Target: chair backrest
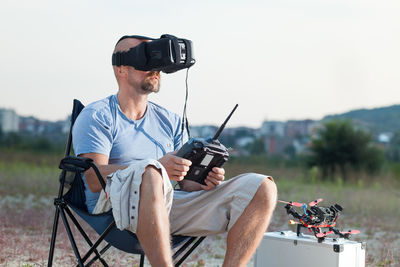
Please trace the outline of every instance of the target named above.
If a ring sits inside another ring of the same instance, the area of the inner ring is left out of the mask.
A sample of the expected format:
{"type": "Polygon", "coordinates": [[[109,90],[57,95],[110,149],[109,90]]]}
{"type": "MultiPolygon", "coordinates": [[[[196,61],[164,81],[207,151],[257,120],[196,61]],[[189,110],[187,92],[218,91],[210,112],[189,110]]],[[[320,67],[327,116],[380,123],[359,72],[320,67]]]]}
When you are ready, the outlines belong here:
{"type": "MultiPolygon", "coordinates": [[[[67,190],[64,196],[64,200],[69,204],[83,211],[87,211],[87,208],[85,204],[86,200],[85,193],[85,187],[82,180],[82,173],[75,173],[67,172],[64,174],[63,172],[60,176],[60,180],[64,178],[64,185],[67,190]]],[[[65,156],[69,156],[71,152],[72,140],[72,129],[77,118],[81,111],[83,110],[84,106],[79,100],[75,99],[73,101],[73,109],[71,115],[71,123],[67,143],[65,150],[65,156]]]]}
{"type": "Polygon", "coordinates": [[[70,128],[69,132],[68,139],[65,151],[65,156],[69,156],[71,151],[72,139],[72,129],[75,122],[78,116],[85,106],[79,101],[79,100],[75,99],[73,101],[73,108],[71,116],[71,121],[70,128]]]}

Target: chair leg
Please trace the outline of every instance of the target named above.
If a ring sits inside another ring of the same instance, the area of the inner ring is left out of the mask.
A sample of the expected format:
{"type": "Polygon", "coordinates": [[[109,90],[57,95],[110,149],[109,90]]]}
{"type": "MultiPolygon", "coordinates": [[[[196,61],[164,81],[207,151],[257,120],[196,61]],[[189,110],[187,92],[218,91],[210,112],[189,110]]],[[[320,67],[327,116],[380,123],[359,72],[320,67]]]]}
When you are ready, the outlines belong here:
{"type": "MultiPolygon", "coordinates": [[[[180,266],[183,262],[197,247],[205,238],[205,236],[201,237],[200,237],[192,246],[179,260],[175,265],[175,267],[176,267],[180,266]]],[[[193,239],[191,239],[187,242],[191,242],[189,241],[193,239]]]]}
{"type": "MultiPolygon", "coordinates": [[[[73,222],[75,226],[79,231],[86,241],[91,248],[93,246],[93,244],[78,222],[75,217],[72,213],[68,207],[65,207],[65,211],[66,211],[70,218],[73,222]]],[[[104,252],[99,254],[99,253],[96,248],[94,251],[94,252],[96,255],[97,256],[93,259],[98,259],[104,264],[102,265],[108,266],[106,262],[101,258],[101,255],[109,248],[107,248],[104,252]]]]}
{"type": "MultiPolygon", "coordinates": [[[[86,266],[87,267],[91,266],[91,264],[92,264],[98,259],[99,259],[101,263],[102,263],[104,267],[108,267],[108,265],[106,261],[98,255],[96,253],[96,256],[92,258],[86,266]]],[[[107,244],[99,253],[101,255],[103,255],[111,246],[111,244],[107,244]]]]}
{"type": "Polygon", "coordinates": [[[145,254],[139,254],[141,255],[140,258],[140,265],[138,266],[142,267],[144,266],[144,264],[145,254]]]}
{"type": "Polygon", "coordinates": [[[74,252],[77,259],[80,267],[84,267],[84,265],[83,263],[85,260],[82,261],[82,259],[79,253],[76,243],[72,234],[72,232],[65,214],[63,208],[61,207],[59,207],[61,217],[63,221],[69,238],[74,252]]]}
{"type": "Polygon", "coordinates": [[[186,243],[184,244],[176,251],[172,257],[174,261],[184,250],[185,250],[191,245],[196,238],[197,237],[191,237],[188,241],[184,242],[186,243]]]}
{"type": "Polygon", "coordinates": [[[115,226],[115,221],[113,221],[106,229],[94,244],[85,255],[82,259],[84,263],[89,257],[97,248],[107,235],[115,226]]]}
{"type": "Polygon", "coordinates": [[[48,267],[51,267],[52,265],[53,260],[54,252],[55,245],[57,232],[58,228],[59,214],[59,210],[57,205],[56,207],[55,215],[54,219],[52,233],[51,241],[50,246],[48,261],[48,267]]]}

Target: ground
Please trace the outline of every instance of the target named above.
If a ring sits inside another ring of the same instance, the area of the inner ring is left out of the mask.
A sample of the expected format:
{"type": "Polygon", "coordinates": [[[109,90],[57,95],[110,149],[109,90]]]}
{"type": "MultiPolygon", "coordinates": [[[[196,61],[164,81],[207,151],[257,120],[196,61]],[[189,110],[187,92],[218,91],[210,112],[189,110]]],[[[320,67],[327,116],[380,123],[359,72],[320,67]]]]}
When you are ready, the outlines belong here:
{"type": "MultiPolygon", "coordinates": [[[[0,266],[47,266],[47,261],[54,211],[51,197],[36,197],[32,195],[24,196],[5,196],[0,199],[0,266]]],[[[356,225],[360,225],[361,234],[353,239],[367,242],[367,266],[399,266],[400,232],[394,232],[389,229],[382,229],[381,225],[372,223],[368,218],[350,218],[344,214],[343,220],[347,228],[356,225]]],[[[226,235],[218,235],[207,238],[185,262],[182,266],[221,266],[225,252],[225,243],[226,235]]],[[[76,262],[65,231],[60,227],[53,266],[74,266],[76,262]]],[[[105,259],[113,266],[137,266],[140,258],[136,255],[130,255],[113,248],[106,253],[105,259]]],[[[283,206],[278,204],[273,221],[267,231],[295,230],[287,224],[288,218],[284,211],[283,206]]],[[[81,237],[76,239],[78,243],[85,251],[87,247],[81,237]]],[[[89,232],[94,240],[97,235],[86,226],[85,230],[89,232]]],[[[75,236],[79,236],[79,232],[75,231],[75,236]]],[[[252,261],[247,265],[252,267],[252,261]]],[[[98,264],[94,266],[102,266],[98,264]]]]}

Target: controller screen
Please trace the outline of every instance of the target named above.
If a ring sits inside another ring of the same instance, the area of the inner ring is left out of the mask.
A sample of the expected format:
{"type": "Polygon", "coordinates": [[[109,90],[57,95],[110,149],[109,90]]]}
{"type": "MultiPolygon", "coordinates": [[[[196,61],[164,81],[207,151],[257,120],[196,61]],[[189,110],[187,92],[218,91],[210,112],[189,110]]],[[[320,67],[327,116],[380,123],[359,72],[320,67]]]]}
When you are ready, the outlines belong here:
{"type": "Polygon", "coordinates": [[[208,166],[208,165],[211,161],[213,159],[213,155],[207,154],[206,155],[201,162],[200,165],[204,166],[208,166]]]}

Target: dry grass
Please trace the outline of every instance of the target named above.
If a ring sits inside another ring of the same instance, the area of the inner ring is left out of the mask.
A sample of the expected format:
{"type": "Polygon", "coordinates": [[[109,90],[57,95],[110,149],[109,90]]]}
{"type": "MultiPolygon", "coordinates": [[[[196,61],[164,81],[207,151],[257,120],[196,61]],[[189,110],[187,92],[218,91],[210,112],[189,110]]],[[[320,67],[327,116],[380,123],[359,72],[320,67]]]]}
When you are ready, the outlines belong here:
{"type": "MultiPolygon", "coordinates": [[[[367,266],[400,266],[400,226],[398,222],[400,218],[400,184],[388,174],[373,177],[363,174],[354,174],[353,178],[351,183],[345,183],[338,177],[335,182],[323,182],[319,181],[315,170],[308,171],[280,166],[274,167],[257,164],[252,165],[236,163],[226,166],[228,176],[250,171],[273,175],[278,185],[280,199],[307,202],[319,197],[325,198],[322,204],[330,205],[338,202],[344,209],[338,223],[340,229],[360,229],[362,233],[353,239],[367,241],[367,266]]],[[[58,172],[52,156],[44,160],[33,159],[28,156],[23,159],[19,158],[12,160],[3,157],[0,161],[0,266],[47,266],[48,250],[54,213],[53,198],[58,191],[58,172]]],[[[209,237],[186,262],[185,266],[217,266],[221,264],[225,250],[225,236],[209,237]]],[[[57,241],[55,260],[55,266],[70,266],[75,265],[74,255],[65,232],[61,226],[57,241]]],[[[107,253],[106,259],[110,260],[111,266],[134,266],[138,264],[139,260],[138,256],[128,255],[114,249],[107,253]]],[[[287,223],[288,218],[282,205],[278,204],[269,231],[274,231],[292,229],[287,223]]],[[[81,237],[76,240],[84,249],[88,249],[81,237]]],[[[91,230],[87,229],[92,237],[97,236],[91,230]]]]}

